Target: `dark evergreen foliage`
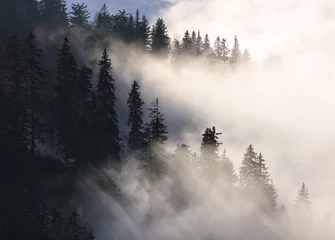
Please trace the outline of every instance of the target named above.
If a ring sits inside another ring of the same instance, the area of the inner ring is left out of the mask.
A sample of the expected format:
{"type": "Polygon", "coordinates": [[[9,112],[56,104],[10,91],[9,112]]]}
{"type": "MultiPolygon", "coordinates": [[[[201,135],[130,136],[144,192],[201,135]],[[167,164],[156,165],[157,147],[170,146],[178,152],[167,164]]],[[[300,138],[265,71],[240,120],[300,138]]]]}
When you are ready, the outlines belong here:
{"type": "Polygon", "coordinates": [[[96,140],[99,144],[100,148],[98,157],[101,161],[105,161],[109,156],[112,160],[112,161],[118,164],[120,159],[119,156],[120,151],[119,140],[118,118],[115,110],[116,104],[115,85],[115,81],[112,76],[112,68],[111,61],[108,56],[107,49],[104,49],[101,59],[99,62],[99,70],[97,88],[97,97],[96,124],[95,130],[97,139],[96,140]]]}
{"type": "Polygon", "coordinates": [[[128,117],[128,121],[127,123],[130,129],[130,131],[128,135],[128,144],[129,148],[131,151],[135,151],[140,150],[141,147],[143,143],[143,112],[142,108],[144,104],[144,103],[141,98],[140,87],[137,81],[133,81],[127,102],[128,104],[129,113],[128,117]]]}

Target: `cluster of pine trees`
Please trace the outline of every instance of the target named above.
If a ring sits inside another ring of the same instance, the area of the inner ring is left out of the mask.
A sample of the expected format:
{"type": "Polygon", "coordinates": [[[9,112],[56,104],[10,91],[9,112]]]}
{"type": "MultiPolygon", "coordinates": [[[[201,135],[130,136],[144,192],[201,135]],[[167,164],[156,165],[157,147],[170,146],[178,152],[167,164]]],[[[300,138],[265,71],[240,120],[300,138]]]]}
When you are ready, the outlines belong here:
{"type": "MultiPolygon", "coordinates": [[[[73,177],[92,167],[111,166],[119,171],[122,166],[122,156],[133,154],[139,160],[141,168],[152,183],[172,173],[164,162],[170,159],[188,162],[209,182],[223,179],[223,183],[255,199],[250,198],[250,203],[259,210],[270,214],[278,212],[277,193],[266,167],[262,154],[256,154],[251,144],[246,150],[238,176],[226,152],[219,154],[220,144],[215,127],[204,129],[199,156],[191,152],[186,144],[178,145],[174,154],[169,154],[165,146],[168,139],[168,130],[157,98],[149,107],[148,121],[144,122],[144,112],[145,104],[142,100],[139,81],[134,81],[129,91],[128,103],[128,132],[125,147],[121,140],[117,110],[117,92],[111,60],[106,47],[108,38],[117,39],[127,44],[134,44],[143,50],[155,54],[166,56],[170,55],[175,61],[184,56],[202,56],[211,63],[216,62],[233,65],[251,59],[247,50],[242,55],[236,35],[232,49],[228,48],[226,39],[218,37],[211,48],[208,34],[203,41],[200,33],[186,31],[182,40],[171,41],[164,20],[159,18],[151,28],[148,20],[137,11],[134,16],[123,10],[111,15],[105,4],[91,23],[86,4],[73,4],[70,13],[66,8],[66,2],[62,0],[5,0],[0,9],[0,128],[1,150],[0,227],[1,239],[94,239],[93,235],[80,226],[81,220],[74,206],[68,204],[65,195],[72,191],[73,177]],[[44,58],[51,49],[42,49],[32,29],[42,29],[51,33],[63,30],[59,35],[68,35],[57,47],[55,64],[47,67],[44,58]],[[74,48],[83,32],[85,35],[83,49],[100,46],[102,53],[97,65],[84,65],[85,60],[76,58],[74,48]],[[45,181],[55,174],[70,176],[65,185],[55,187],[56,193],[51,194],[50,187],[45,181]],[[45,154],[47,148],[52,154],[45,154]]],[[[307,187],[303,184],[298,197],[299,202],[309,204],[307,187]]]]}

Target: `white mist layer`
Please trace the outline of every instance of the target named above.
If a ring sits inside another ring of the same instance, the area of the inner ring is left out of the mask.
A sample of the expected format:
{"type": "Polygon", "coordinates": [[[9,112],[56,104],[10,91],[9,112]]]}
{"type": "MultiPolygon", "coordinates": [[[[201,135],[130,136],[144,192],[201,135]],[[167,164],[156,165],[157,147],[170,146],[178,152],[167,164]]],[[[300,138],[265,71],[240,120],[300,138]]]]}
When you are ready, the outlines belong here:
{"type": "MultiPolygon", "coordinates": [[[[174,6],[162,13],[172,35],[182,35],[186,29],[195,30],[199,29],[203,35],[207,32],[213,41],[217,34],[231,41],[236,33],[241,41],[241,47],[250,49],[253,60],[260,64],[266,54],[275,53],[281,55],[283,64],[264,71],[259,65],[232,73],[206,67],[197,63],[185,62],[178,69],[167,61],[154,58],[147,55],[139,56],[127,52],[125,47],[111,45],[111,56],[114,70],[127,81],[140,80],[142,93],[147,105],[158,96],[168,124],[175,124],[175,115],[187,120],[187,127],[181,132],[171,132],[170,136],[179,135],[195,151],[199,151],[201,135],[206,127],[216,126],[217,131],[224,133],[219,137],[238,171],[246,147],[252,142],[256,152],[262,152],[279,194],[279,202],[290,208],[301,184],[305,182],[310,192],[314,217],[321,220],[329,213],[334,213],[335,192],[332,190],[335,183],[334,168],[335,144],[334,140],[335,130],[335,71],[334,64],[335,4],[332,0],[321,2],[316,0],[270,1],[214,0],[202,1],[178,0],[174,6]]],[[[212,238],[243,239],[253,236],[259,239],[271,239],[275,238],[294,239],[311,238],[324,230],[320,225],[315,225],[312,233],[299,233],[299,220],[281,230],[267,222],[252,219],[244,214],[242,202],[235,202],[233,207],[227,209],[221,195],[223,190],[218,186],[214,186],[215,191],[208,195],[204,194],[203,181],[197,177],[191,177],[195,182],[193,191],[195,203],[183,212],[173,212],[163,199],[163,193],[159,190],[153,212],[159,220],[149,227],[142,222],[148,206],[146,194],[134,196],[140,198],[142,203],[128,208],[119,206],[110,196],[98,191],[92,193],[105,211],[101,225],[96,222],[99,234],[116,235],[122,239],[179,239],[175,234],[185,235],[189,239],[201,239],[212,232],[212,238]],[[118,221],[105,222],[110,215],[117,215],[122,220],[118,221]],[[285,237],[296,233],[298,237],[285,237]],[[241,228],[235,229],[238,224],[241,228]]],[[[127,186],[120,186],[124,191],[136,183],[137,170],[133,166],[127,173],[127,186]]],[[[170,141],[169,145],[173,147],[182,142],[170,141]]],[[[89,191],[95,188],[90,186],[89,191]]]]}

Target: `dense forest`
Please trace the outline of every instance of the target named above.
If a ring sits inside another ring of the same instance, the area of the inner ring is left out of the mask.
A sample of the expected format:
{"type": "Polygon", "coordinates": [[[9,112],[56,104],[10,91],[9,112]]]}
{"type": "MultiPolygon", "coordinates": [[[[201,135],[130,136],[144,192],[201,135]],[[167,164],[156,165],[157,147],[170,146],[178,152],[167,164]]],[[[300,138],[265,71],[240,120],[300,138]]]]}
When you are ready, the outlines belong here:
{"type": "MultiPolygon", "coordinates": [[[[76,184],[83,176],[96,174],[94,181],[101,190],[124,205],[131,204],[132,199],[121,192],[116,181],[102,174],[102,169],[113,168],[118,175],[131,155],[136,160],[138,169],[146,177],[137,179],[145,191],[150,192],[150,185],[172,179],[172,190],[164,197],[178,211],[187,208],[192,201],[187,189],[198,183],[183,179],[177,172],[191,172],[209,185],[219,184],[226,192],[226,199],[244,198],[244,204],[259,216],[277,220],[285,217],[287,213],[285,206],[280,203],[275,185],[268,171],[265,156],[255,150],[252,144],[247,146],[239,170],[235,168],[219,137],[221,133],[214,127],[210,126],[203,131],[201,145],[192,147],[200,148],[199,153],[192,152],[186,142],[178,144],[174,152],[167,152],[168,130],[158,97],[146,106],[141,95],[141,81],[134,80],[128,90],[127,109],[128,120],[123,124],[118,116],[117,80],[114,75],[109,46],[121,42],[139,54],[147,54],[154,57],[167,59],[177,66],[186,59],[202,62],[207,67],[218,66],[225,71],[233,71],[252,62],[249,51],[240,49],[238,36],[234,36],[232,48],[228,47],[226,38],[218,36],[211,42],[208,34],[202,35],[199,31],[187,30],[181,39],[171,39],[164,19],[158,18],[151,27],[147,18],[138,11],[132,14],[122,10],[111,13],[105,4],[93,17],[85,4],[73,4],[68,10],[65,0],[3,0],[0,9],[0,136],[1,142],[0,239],[31,239],[60,240],[99,239],[97,231],[90,222],[95,220],[85,218],[76,207],[80,201],[76,196],[78,192],[76,184]],[[99,59],[86,58],[84,52],[92,52],[100,51],[99,59]]],[[[293,205],[307,212],[310,204],[308,187],[302,182],[293,205]]],[[[154,220],[148,217],[147,224],[154,220]]]]}

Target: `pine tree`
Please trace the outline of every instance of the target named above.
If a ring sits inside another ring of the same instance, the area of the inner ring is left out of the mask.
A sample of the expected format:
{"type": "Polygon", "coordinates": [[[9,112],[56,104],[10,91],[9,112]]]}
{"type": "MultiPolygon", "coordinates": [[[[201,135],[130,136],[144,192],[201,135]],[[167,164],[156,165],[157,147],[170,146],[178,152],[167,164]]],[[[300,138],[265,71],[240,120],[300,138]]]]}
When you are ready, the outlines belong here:
{"type": "Polygon", "coordinates": [[[195,52],[196,50],[196,56],[200,56],[202,52],[204,43],[203,44],[202,38],[200,32],[201,31],[198,31],[196,41],[195,52]]]}
{"type": "Polygon", "coordinates": [[[210,42],[208,34],[206,34],[204,39],[203,50],[203,51],[205,54],[206,55],[210,54],[211,50],[210,42]]]}
{"type": "Polygon", "coordinates": [[[151,49],[153,53],[164,54],[164,53],[168,53],[170,44],[170,39],[168,35],[168,31],[164,21],[162,18],[158,18],[155,25],[153,26],[151,34],[151,49]]]}
{"type": "Polygon", "coordinates": [[[132,15],[133,14],[130,14],[128,19],[127,20],[125,32],[125,41],[126,43],[130,43],[135,41],[135,28],[134,19],[132,15]]]}
{"type": "Polygon", "coordinates": [[[24,52],[24,47],[22,42],[16,33],[14,36],[10,37],[6,45],[4,55],[1,64],[1,79],[5,96],[8,101],[5,107],[7,108],[6,119],[6,126],[10,139],[6,140],[12,142],[16,149],[25,148],[28,140],[28,134],[27,117],[28,119],[27,103],[29,99],[26,72],[26,68],[24,52]]]}
{"type": "Polygon", "coordinates": [[[240,187],[245,191],[248,193],[252,193],[254,192],[256,188],[258,183],[256,173],[257,170],[258,172],[259,167],[257,162],[258,160],[256,152],[254,150],[252,145],[249,145],[244,156],[240,169],[240,187]]]}
{"type": "Polygon", "coordinates": [[[180,60],[182,53],[183,53],[182,46],[179,41],[180,40],[175,39],[173,42],[172,51],[172,61],[176,63],[180,60]]]}
{"type": "Polygon", "coordinates": [[[140,31],[139,40],[140,46],[142,46],[144,50],[147,50],[150,44],[150,37],[151,33],[150,30],[149,23],[145,15],[143,15],[140,25],[140,31]]]}
{"type": "Polygon", "coordinates": [[[201,151],[200,159],[203,170],[205,177],[209,180],[215,180],[218,175],[218,163],[219,157],[218,153],[219,147],[222,143],[218,142],[218,137],[221,133],[216,132],[216,127],[211,127],[213,128],[206,128],[205,132],[202,135],[202,139],[200,151],[201,151]]]}
{"type": "Polygon", "coordinates": [[[222,38],[221,43],[221,61],[227,64],[229,62],[230,56],[229,58],[230,52],[230,50],[227,45],[226,40],[225,38],[222,38]]]}
{"type": "Polygon", "coordinates": [[[76,165],[88,164],[95,158],[94,143],[94,136],[93,116],[95,108],[94,103],[94,94],[92,84],[92,69],[83,66],[79,71],[78,80],[78,95],[77,99],[78,109],[78,122],[76,130],[76,155],[76,165]]]}
{"type": "Polygon", "coordinates": [[[219,36],[218,36],[214,42],[214,54],[217,60],[221,60],[222,52],[221,44],[221,40],[219,36]]]}
{"type": "Polygon", "coordinates": [[[224,149],[223,153],[220,159],[220,170],[221,168],[220,174],[223,176],[230,186],[234,187],[237,186],[238,181],[238,177],[236,173],[235,172],[234,166],[232,162],[228,156],[226,150],[224,149]]]}
{"type": "Polygon", "coordinates": [[[304,182],[301,187],[298,191],[298,195],[295,200],[296,204],[299,208],[307,209],[311,203],[309,199],[309,192],[307,187],[306,186],[304,182]]]}
{"type": "Polygon", "coordinates": [[[113,35],[122,40],[125,41],[131,40],[133,38],[134,30],[133,22],[133,18],[131,15],[131,19],[129,22],[129,13],[128,13],[124,10],[120,11],[120,9],[117,14],[112,17],[112,31],[113,35]],[[128,30],[129,28],[129,32],[128,34],[128,30]]]}
{"type": "Polygon", "coordinates": [[[50,239],[55,240],[60,240],[64,239],[66,231],[65,221],[62,214],[61,210],[56,206],[54,206],[51,210],[51,217],[52,215],[50,229],[49,235],[50,239]]]}
{"type": "Polygon", "coordinates": [[[108,35],[109,34],[111,33],[112,29],[112,17],[105,3],[97,14],[94,21],[95,29],[95,30],[99,32],[99,35],[103,33],[108,35]]]}
{"type": "Polygon", "coordinates": [[[165,124],[164,123],[164,116],[165,115],[160,112],[158,97],[155,102],[151,103],[149,110],[149,113],[150,121],[146,126],[147,131],[147,135],[149,139],[149,142],[152,142],[161,144],[165,144],[168,138],[167,135],[167,128],[165,124]]]}
{"type": "Polygon", "coordinates": [[[233,47],[231,51],[230,62],[233,66],[235,66],[239,64],[241,60],[241,53],[238,39],[236,35],[235,35],[234,39],[234,43],[233,47]]]}
{"type": "Polygon", "coordinates": [[[192,51],[192,39],[190,35],[188,30],[187,30],[184,35],[183,39],[182,40],[182,51],[184,55],[190,55],[192,51]]]}
{"type": "Polygon", "coordinates": [[[144,104],[144,103],[141,98],[140,87],[137,81],[133,81],[127,102],[128,104],[129,113],[128,118],[128,126],[130,127],[130,131],[128,137],[128,145],[130,150],[135,151],[139,150],[141,148],[143,141],[143,112],[142,108],[144,104]]]}
{"type": "Polygon", "coordinates": [[[85,29],[89,27],[90,26],[89,22],[90,16],[90,14],[87,8],[87,7],[88,6],[83,3],[79,4],[79,3],[75,4],[72,4],[72,11],[70,12],[69,21],[71,25],[71,26],[76,27],[84,28],[85,29]]]}
{"type": "Polygon", "coordinates": [[[75,131],[78,118],[78,111],[77,98],[78,88],[77,73],[78,75],[77,65],[76,61],[71,51],[69,44],[69,40],[65,38],[63,43],[61,47],[60,47],[57,64],[57,74],[56,76],[58,83],[56,87],[56,99],[58,111],[57,132],[58,139],[58,143],[62,150],[64,154],[65,161],[70,165],[70,161],[74,156],[75,145],[76,141],[75,136],[75,131]]]}
{"type": "Polygon", "coordinates": [[[69,218],[68,223],[67,229],[68,237],[69,240],[82,240],[84,235],[85,228],[80,226],[78,223],[78,219],[79,215],[76,209],[75,208],[69,218]]]}
{"type": "Polygon", "coordinates": [[[166,172],[166,167],[164,163],[164,159],[166,158],[166,153],[164,147],[165,144],[168,139],[167,135],[168,133],[166,125],[164,123],[164,115],[160,111],[158,97],[155,102],[151,103],[149,110],[149,122],[145,125],[144,140],[144,146],[142,150],[141,157],[145,171],[149,177],[149,181],[152,182],[162,177],[166,172]]]}
{"type": "Polygon", "coordinates": [[[104,161],[107,157],[111,157],[112,161],[119,165],[119,154],[120,150],[119,141],[119,136],[118,121],[117,114],[115,109],[116,105],[116,99],[114,82],[115,82],[111,74],[112,68],[111,61],[107,53],[107,49],[104,49],[101,59],[99,62],[99,71],[97,87],[97,124],[96,129],[98,138],[97,140],[101,148],[99,156],[100,161],[104,161]]]}
{"type": "Polygon", "coordinates": [[[36,144],[37,140],[43,141],[43,114],[42,116],[43,111],[42,107],[44,103],[43,94],[42,96],[41,86],[44,79],[44,73],[40,64],[41,55],[43,51],[35,46],[35,41],[36,37],[32,31],[26,40],[25,45],[26,68],[28,77],[29,87],[29,105],[28,109],[29,115],[29,121],[28,125],[30,129],[30,148],[32,156],[35,156],[36,148],[36,144]]]}
{"type": "Polygon", "coordinates": [[[241,60],[244,65],[245,63],[245,65],[250,63],[251,59],[251,57],[249,51],[246,49],[241,57],[241,60]]]}
{"type": "Polygon", "coordinates": [[[45,24],[52,27],[68,27],[68,18],[67,14],[66,1],[64,0],[41,0],[39,6],[40,6],[42,21],[45,24]]]}

